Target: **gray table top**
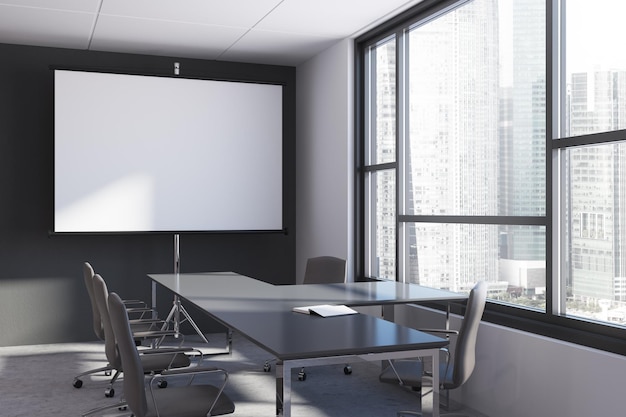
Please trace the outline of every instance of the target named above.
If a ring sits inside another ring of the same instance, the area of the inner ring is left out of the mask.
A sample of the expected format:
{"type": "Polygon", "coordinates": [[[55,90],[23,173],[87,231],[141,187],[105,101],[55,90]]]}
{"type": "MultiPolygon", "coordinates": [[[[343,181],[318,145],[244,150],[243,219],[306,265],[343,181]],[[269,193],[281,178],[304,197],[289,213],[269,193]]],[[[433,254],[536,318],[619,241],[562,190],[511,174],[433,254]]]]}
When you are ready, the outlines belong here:
{"type": "Polygon", "coordinates": [[[358,314],[325,318],[293,312],[292,307],[322,304],[341,304],[354,306],[467,299],[466,295],[408,284],[393,282],[364,282],[340,284],[273,285],[231,272],[214,272],[216,273],[150,274],[151,279],[182,297],[228,327],[234,329],[281,360],[298,359],[353,354],[363,354],[384,352],[390,349],[407,350],[438,348],[448,344],[447,340],[364,314],[358,314]]]}

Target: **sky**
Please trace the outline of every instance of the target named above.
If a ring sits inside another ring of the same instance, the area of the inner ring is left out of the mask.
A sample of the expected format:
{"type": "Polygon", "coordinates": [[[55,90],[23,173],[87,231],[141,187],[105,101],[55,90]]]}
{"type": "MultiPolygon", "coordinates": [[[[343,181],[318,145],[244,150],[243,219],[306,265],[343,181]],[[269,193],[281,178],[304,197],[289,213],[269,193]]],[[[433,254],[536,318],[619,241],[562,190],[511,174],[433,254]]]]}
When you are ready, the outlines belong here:
{"type": "MultiPolygon", "coordinates": [[[[619,69],[626,70],[626,54],[623,53],[621,45],[623,39],[626,39],[626,21],[624,17],[626,12],[626,2],[619,0],[564,0],[567,19],[566,30],[566,71],[568,75],[574,72],[586,72],[600,70],[619,69]]],[[[499,10],[500,38],[500,60],[501,64],[500,81],[503,86],[512,85],[512,64],[513,40],[511,35],[512,27],[512,12],[514,0],[500,0],[498,4],[499,10]]]]}
{"type": "Polygon", "coordinates": [[[622,42],[626,35],[626,25],[624,21],[624,12],[626,12],[626,2],[615,0],[566,0],[567,30],[566,42],[567,48],[567,73],[597,70],[620,69],[626,70],[626,54],[623,53],[622,42]]]}

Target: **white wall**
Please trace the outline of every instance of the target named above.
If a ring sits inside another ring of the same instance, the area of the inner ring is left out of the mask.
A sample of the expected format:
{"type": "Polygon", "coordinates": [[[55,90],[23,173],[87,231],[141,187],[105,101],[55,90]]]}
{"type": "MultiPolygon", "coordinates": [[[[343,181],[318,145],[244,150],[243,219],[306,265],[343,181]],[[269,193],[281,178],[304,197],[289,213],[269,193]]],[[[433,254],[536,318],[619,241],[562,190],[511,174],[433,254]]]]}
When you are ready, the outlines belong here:
{"type": "Polygon", "coordinates": [[[297,172],[296,185],[296,265],[297,283],[302,281],[307,258],[315,256],[330,255],[346,259],[349,279],[353,276],[353,224],[352,220],[353,200],[353,94],[353,40],[344,40],[297,68],[297,128],[296,159],[297,172]]]}
{"type": "MultiPolygon", "coordinates": [[[[452,399],[463,403],[491,417],[561,417],[626,416],[625,396],[626,358],[619,356],[483,322],[480,327],[478,339],[478,360],[475,372],[464,388],[453,392],[452,399]]],[[[297,95],[297,265],[298,281],[302,279],[305,262],[308,257],[324,254],[334,254],[348,259],[349,277],[353,277],[352,266],[353,253],[352,230],[353,105],[353,70],[352,66],[353,48],[351,40],[345,40],[297,68],[297,95]]],[[[427,314],[421,308],[418,322],[414,306],[396,307],[395,321],[415,327],[433,327],[433,313],[427,314]]]]}

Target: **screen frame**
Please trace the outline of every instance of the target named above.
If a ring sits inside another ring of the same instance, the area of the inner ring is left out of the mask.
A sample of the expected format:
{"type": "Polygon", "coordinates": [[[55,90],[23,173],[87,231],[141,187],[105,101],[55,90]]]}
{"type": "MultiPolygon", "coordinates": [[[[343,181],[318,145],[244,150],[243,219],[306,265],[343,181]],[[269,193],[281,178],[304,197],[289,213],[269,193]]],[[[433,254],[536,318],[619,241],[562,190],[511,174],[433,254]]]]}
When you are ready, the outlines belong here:
{"type": "MultiPolygon", "coordinates": [[[[281,209],[282,227],[278,228],[258,229],[205,229],[171,228],[155,230],[99,230],[61,231],[56,230],[55,220],[56,216],[56,201],[52,205],[52,228],[48,230],[48,235],[132,235],[155,234],[282,234],[288,234],[287,219],[291,216],[288,216],[288,202],[291,192],[290,188],[291,184],[287,177],[286,172],[289,156],[287,152],[289,148],[290,138],[295,132],[290,132],[295,130],[295,114],[288,104],[293,88],[287,80],[277,80],[273,77],[239,76],[231,76],[204,74],[179,74],[179,63],[175,63],[175,73],[158,73],[123,69],[65,66],[48,66],[53,73],[57,71],[72,71],[105,74],[112,74],[163,78],[242,83],[265,85],[274,85],[282,87],[282,106],[281,169],[281,192],[282,196],[281,209]]],[[[53,137],[54,146],[53,167],[53,201],[56,197],[56,110],[53,102],[53,124],[54,128],[53,137]]],[[[55,86],[53,96],[56,100],[55,86]]]]}

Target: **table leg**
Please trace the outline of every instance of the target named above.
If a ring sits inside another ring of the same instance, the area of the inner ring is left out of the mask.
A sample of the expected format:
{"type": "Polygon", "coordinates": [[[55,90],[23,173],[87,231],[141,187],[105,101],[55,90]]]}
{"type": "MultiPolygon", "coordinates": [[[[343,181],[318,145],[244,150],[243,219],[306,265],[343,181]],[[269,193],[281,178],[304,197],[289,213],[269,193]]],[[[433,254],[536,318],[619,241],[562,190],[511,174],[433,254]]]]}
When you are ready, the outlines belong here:
{"type": "Polygon", "coordinates": [[[226,331],[227,333],[227,353],[231,354],[232,356],[233,351],[233,347],[232,349],[233,343],[233,332],[231,328],[229,326],[226,331]]]}
{"type": "Polygon", "coordinates": [[[425,368],[428,371],[428,362],[430,362],[430,372],[427,373],[432,375],[432,377],[424,375],[422,377],[421,402],[421,415],[424,417],[439,417],[439,387],[440,381],[438,369],[439,369],[439,355],[437,351],[428,357],[423,357],[425,368]]]}
{"type": "Polygon", "coordinates": [[[153,312],[152,311],[152,316],[153,320],[158,318],[157,309],[157,293],[156,282],[152,280],[151,287],[151,301],[153,312]]]}
{"type": "Polygon", "coordinates": [[[276,366],[276,414],[285,417],[291,417],[291,367],[286,365],[281,361],[277,361],[276,366]]]}
{"type": "Polygon", "coordinates": [[[395,312],[395,305],[391,304],[383,304],[381,307],[381,314],[382,318],[388,321],[393,322],[394,322],[395,312]]]}

